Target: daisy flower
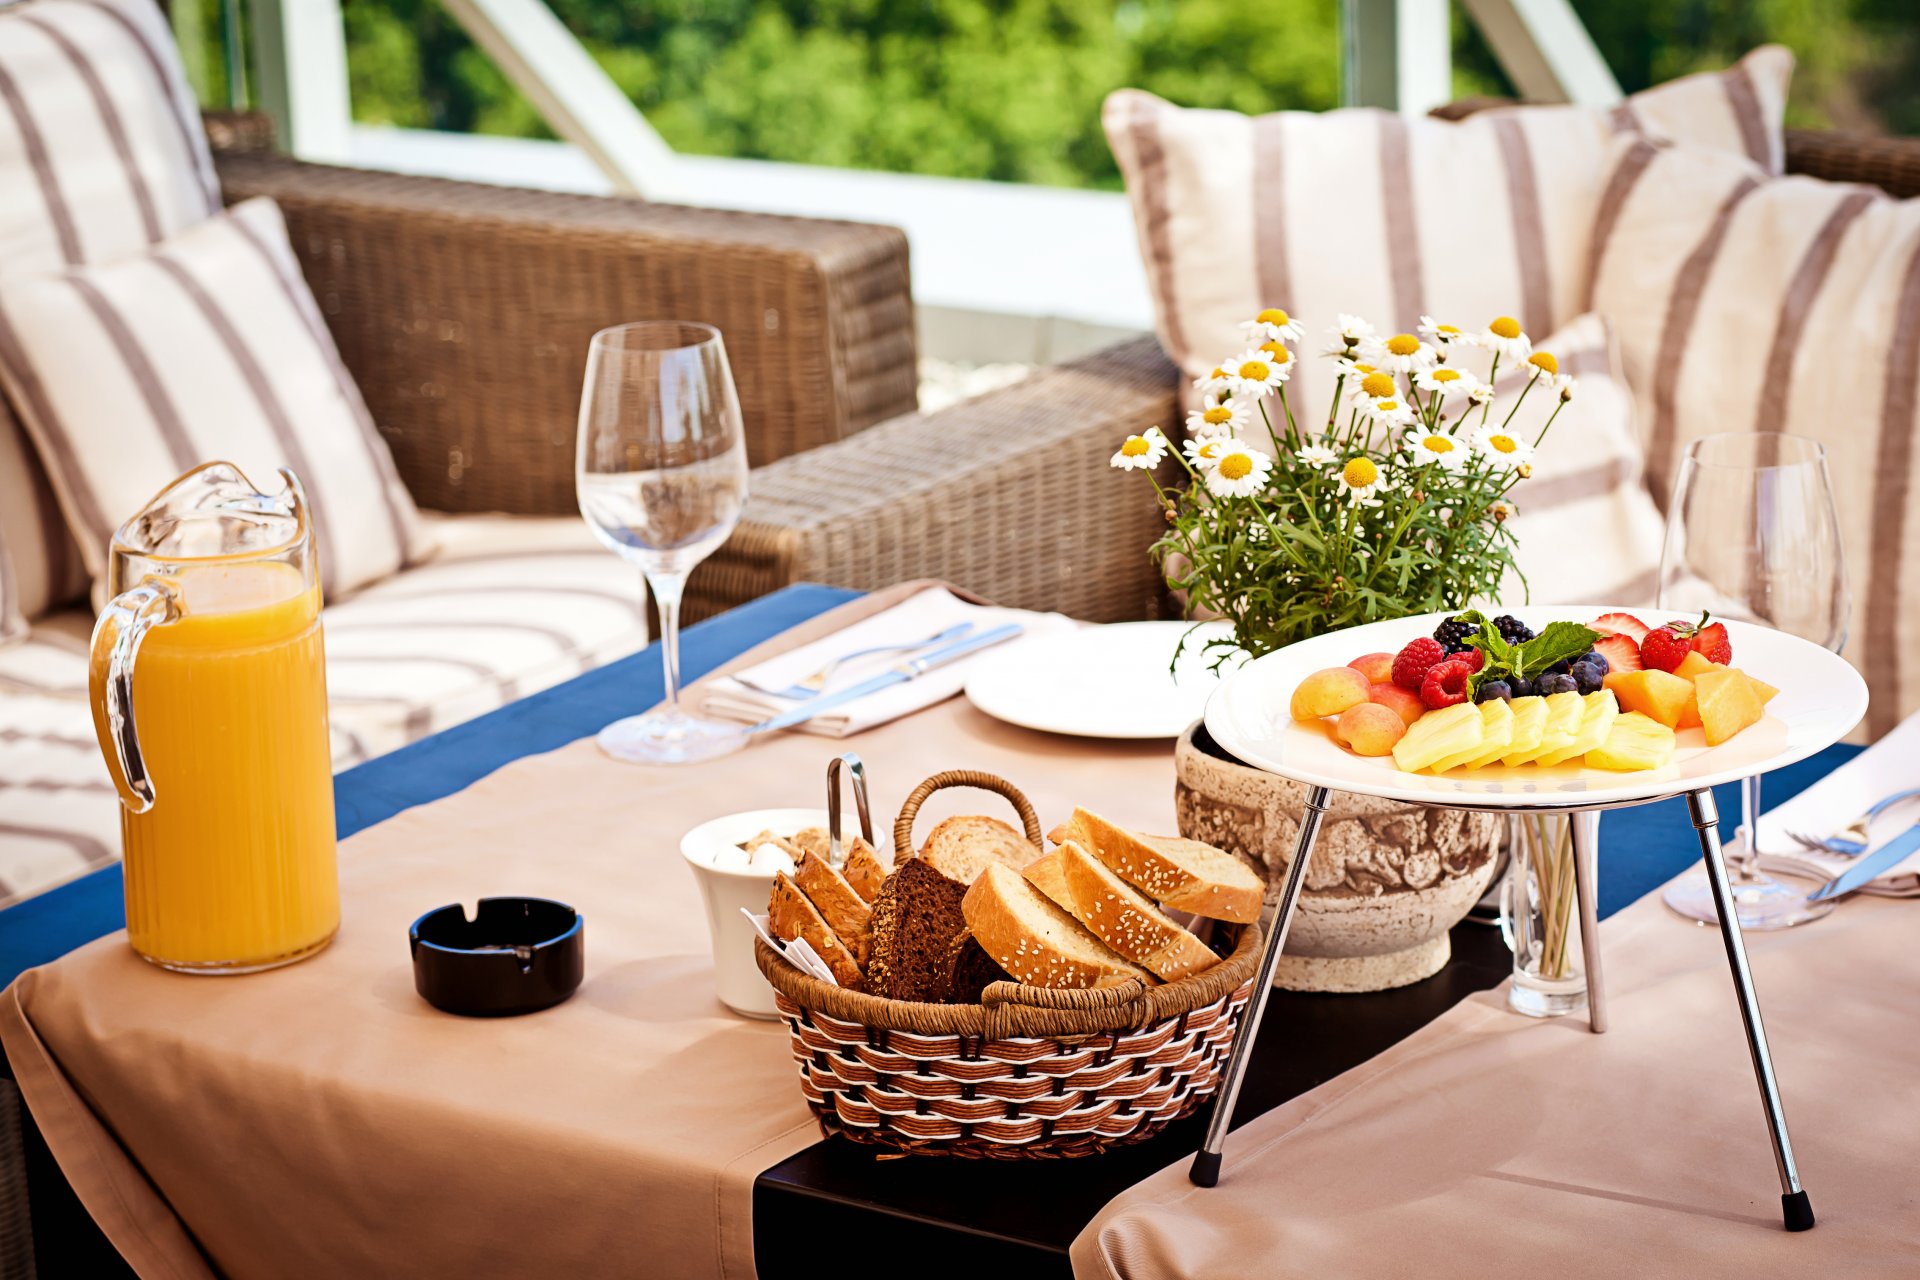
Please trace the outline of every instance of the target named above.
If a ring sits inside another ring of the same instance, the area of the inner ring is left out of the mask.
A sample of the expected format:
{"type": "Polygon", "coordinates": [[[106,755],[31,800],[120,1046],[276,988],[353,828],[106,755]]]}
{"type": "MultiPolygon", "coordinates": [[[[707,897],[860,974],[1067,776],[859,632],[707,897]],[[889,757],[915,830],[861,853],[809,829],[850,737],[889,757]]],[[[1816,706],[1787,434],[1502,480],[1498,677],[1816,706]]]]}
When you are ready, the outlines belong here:
{"type": "Polygon", "coordinates": [[[1473,386],[1468,390],[1467,395],[1471,405],[1485,405],[1494,397],[1494,389],[1490,384],[1476,380],[1473,386]]]}
{"type": "Polygon", "coordinates": [[[1511,502],[1502,499],[1494,501],[1487,510],[1496,524],[1503,524],[1517,513],[1517,509],[1511,502]]]}
{"type": "Polygon", "coordinates": [[[1217,497],[1247,497],[1258,493],[1265,488],[1272,463],[1270,456],[1239,441],[1230,441],[1221,448],[1205,478],[1207,489],[1217,497]]]}
{"type": "Polygon", "coordinates": [[[1229,380],[1232,393],[1238,398],[1257,398],[1265,395],[1277,388],[1289,378],[1288,365],[1275,360],[1271,354],[1254,347],[1227,361],[1223,367],[1229,380]]]}
{"type": "Polygon", "coordinates": [[[1250,412],[1243,402],[1230,398],[1209,407],[1190,412],[1185,423],[1188,435],[1197,438],[1237,435],[1250,424],[1250,412]]]}
{"type": "Polygon", "coordinates": [[[1222,366],[1216,366],[1208,373],[1194,379],[1192,385],[1194,389],[1204,401],[1214,401],[1231,392],[1231,380],[1222,366]]]}
{"type": "Polygon", "coordinates": [[[1435,345],[1442,345],[1457,341],[1471,341],[1468,335],[1457,326],[1438,322],[1431,316],[1423,315],[1417,330],[1435,345]]]}
{"type": "Polygon", "coordinates": [[[1349,460],[1337,475],[1346,497],[1357,506],[1377,506],[1381,504],[1374,494],[1392,487],[1375,462],[1370,458],[1363,455],[1349,460]]]}
{"type": "Polygon", "coordinates": [[[1258,350],[1264,353],[1272,359],[1274,363],[1284,366],[1290,365],[1294,358],[1292,353],[1283,342],[1276,340],[1268,340],[1259,345],[1258,350]]]}
{"type": "Polygon", "coordinates": [[[1529,462],[1533,451],[1531,446],[1513,434],[1496,425],[1488,425],[1477,431],[1473,438],[1473,447],[1498,468],[1511,469],[1529,462]]]}
{"type": "Polygon", "coordinates": [[[1349,387],[1356,386],[1361,379],[1376,372],[1382,372],[1376,362],[1339,357],[1336,361],[1336,373],[1346,379],[1349,387]]]}
{"type": "Polygon", "coordinates": [[[1185,440],[1182,447],[1184,453],[1195,470],[1204,472],[1212,467],[1224,449],[1232,442],[1229,436],[1214,436],[1205,438],[1185,440]]]}
{"type": "Polygon", "coordinates": [[[1495,353],[1501,360],[1515,364],[1526,361],[1531,353],[1530,341],[1522,330],[1518,321],[1511,317],[1503,316],[1495,319],[1480,333],[1473,337],[1475,344],[1495,353]]]}
{"type": "Polygon", "coordinates": [[[1393,425],[1409,425],[1415,420],[1416,414],[1412,406],[1396,396],[1373,399],[1365,402],[1366,411],[1382,422],[1393,425]]]}
{"type": "Polygon", "coordinates": [[[1465,465],[1470,459],[1470,447],[1445,430],[1423,428],[1409,433],[1406,446],[1410,464],[1418,468],[1435,463],[1447,471],[1454,471],[1465,465]]]}
{"type": "Polygon", "coordinates": [[[1296,451],[1296,457],[1301,461],[1316,468],[1328,466],[1338,460],[1338,454],[1323,444],[1311,443],[1296,451]]]}
{"type": "Polygon", "coordinates": [[[1168,439],[1158,427],[1150,427],[1143,433],[1128,437],[1110,460],[1110,466],[1120,469],[1141,469],[1150,470],[1163,460],[1170,447],[1168,439]]]}
{"type": "Polygon", "coordinates": [[[1441,365],[1418,374],[1415,379],[1415,384],[1422,389],[1449,398],[1464,394],[1470,394],[1480,381],[1470,373],[1457,368],[1441,365]]]}
{"type": "Polygon", "coordinates": [[[1372,355],[1378,344],[1374,325],[1362,317],[1341,313],[1329,331],[1330,345],[1326,352],[1329,356],[1366,359],[1372,355]]]}
{"type": "Polygon", "coordinates": [[[1569,375],[1556,375],[1556,382],[1558,383],[1559,397],[1562,402],[1571,401],[1577,388],[1577,379],[1569,375]]]}
{"type": "Polygon", "coordinates": [[[1351,398],[1370,401],[1384,399],[1397,399],[1399,395],[1399,386],[1392,375],[1379,370],[1375,370],[1359,376],[1349,383],[1348,394],[1351,398]]]}
{"type": "Polygon", "coordinates": [[[1438,362],[1438,354],[1435,349],[1412,334],[1398,334],[1386,340],[1381,361],[1382,367],[1394,373],[1417,373],[1431,367],[1438,362]]]}
{"type": "Polygon", "coordinates": [[[1284,310],[1275,308],[1261,310],[1254,319],[1240,326],[1253,343],[1268,341],[1298,342],[1303,335],[1303,327],[1284,310]]]}

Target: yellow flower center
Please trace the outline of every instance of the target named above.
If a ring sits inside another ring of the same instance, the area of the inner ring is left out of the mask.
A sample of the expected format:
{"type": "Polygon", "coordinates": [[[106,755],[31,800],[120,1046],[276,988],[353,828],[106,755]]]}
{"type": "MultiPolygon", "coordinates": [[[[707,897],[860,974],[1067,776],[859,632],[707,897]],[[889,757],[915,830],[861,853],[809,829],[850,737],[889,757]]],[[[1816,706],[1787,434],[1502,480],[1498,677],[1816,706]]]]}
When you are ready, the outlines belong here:
{"type": "Polygon", "coordinates": [[[1431,379],[1437,383],[1444,383],[1458,380],[1461,376],[1460,372],[1455,369],[1442,367],[1434,370],[1431,375],[1431,379]]]}
{"type": "Polygon", "coordinates": [[[1519,323],[1515,318],[1503,316],[1495,319],[1489,326],[1489,331],[1501,338],[1510,340],[1518,338],[1523,333],[1519,323]]]}
{"type": "Polygon", "coordinates": [[[1229,423],[1233,420],[1233,410],[1224,405],[1217,405],[1204,411],[1203,420],[1210,425],[1217,426],[1229,423]]]}
{"type": "Polygon", "coordinates": [[[1379,472],[1375,463],[1366,457],[1357,457],[1350,460],[1343,469],[1341,474],[1345,483],[1354,488],[1360,488],[1372,485],[1379,479],[1379,472]]]}
{"type": "Polygon", "coordinates": [[[1291,354],[1284,344],[1276,341],[1270,341],[1262,344],[1258,349],[1269,354],[1277,364],[1284,365],[1292,360],[1291,354]]]}
{"type": "Polygon", "coordinates": [[[1223,441],[1213,440],[1204,443],[1196,449],[1196,456],[1204,460],[1211,460],[1220,449],[1225,446],[1223,441]]]}
{"type": "Polygon", "coordinates": [[[1487,438],[1489,446],[1500,453],[1507,454],[1515,453],[1519,447],[1513,437],[1503,434],[1493,434],[1487,438]]]}
{"type": "Polygon", "coordinates": [[[1290,323],[1290,318],[1286,310],[1270,308],[1261,310],[1256,317],[1256,322],[1278,326],[1284,326],[1290,323]]]}
{"type": "Polygon", "coordinates": [[[1362,379],[1361,388],[1364,393],[1373,398],[1391,397],[1397,387],[1391,375],[1376,372],[1368,374],[1362,379]]]}
{"type": "Polygon", "coordinates": [[[1376,409],[1381,412],[1391,414],[1399,411],[1401,407],[1399,402],[1394,399],[1379,399],[1376,404],[1376,409]]]}
{"type": "Polygon", "coordinates": [[[1415,335],[1409,334],[1400,334],[1394,336],[1387,341],[1386,348],[1391,354],[1402,357],[1411,356],[1418,352],[1420,345],[1419,339],[1415,335]]]}
{"type": "Polygon", "coordinates": [[[1252,381],[1265,381],[1270,375],[1270,368],[1267,363],[1260,361],[1247,361],[1238,367],[1238,377],[1252,381]]]}
{"type": "Polygon", "coordinates": [[[1136,435],[1128,438],[1123,444],[1120,451],[1123,456],[1134,458],[1146,456],[1151,450],[1150,444],[1144,437],[1136,435]]]}
{"type": "Polygon", "coordinates": [[[1528,363],[1549,375],[1557,374],[1559,369],[1557,358],[1549,352],[1543,351],[1536,351],[1529,356],[1528,363]]]}
{"type": "Polygon", "coordinates": [[[1434,327],[1436,333],[1454,336],[1460,335],[1461,331],[1458,327],[1448,324],[1436,324],[1434,327]]]}
{"type": "Polygon", "coordinates": [[[1454,451],[1455,445],[1451,439],[1442,435],[1426,435],[1421,442],[1421,447],[1438,455],[1444,455],[1454,451]]]}
{"type": "Polygon", "coordinates": [[[1245,453],[1234,453],[1229,455],[1220,462],[1218,469],[1219,475],[1228,480],[1239,480],[1248,476],[1253,468],[1252,459],[1245,453]]]}
{"type": "Polygon", "coordinates": [[[1375,366],[1356,362],[1351,365],[1352,371],[1364,377],[1377,371],[1375,366]]]}
{"type": "Polygon", "coordinates": [[[1222,379],[1227,376],[1223,367],[1215,367],[1209,376],[1213,379],[1222,379]]]}

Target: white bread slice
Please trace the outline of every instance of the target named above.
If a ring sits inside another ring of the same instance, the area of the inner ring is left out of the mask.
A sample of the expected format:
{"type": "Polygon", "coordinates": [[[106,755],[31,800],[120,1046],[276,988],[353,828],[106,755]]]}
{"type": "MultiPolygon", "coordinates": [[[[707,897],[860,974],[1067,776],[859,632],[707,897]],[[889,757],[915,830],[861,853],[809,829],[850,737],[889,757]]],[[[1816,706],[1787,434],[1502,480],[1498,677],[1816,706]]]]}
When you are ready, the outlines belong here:
{"type": "Polygon", "coordinates": [[[940,822],[928,836],[919,853],[931,866],[964,885],[972,885],[988,865],[1000,864],[1018,872],[1042,855],[1042,850],[1029,843],[1020,832],[1000,820],[982,816],[955,816],[940,822]]]}
{"type": "Polygon", "coordinates": [[[1152,903],[1076,842],[1068,841],[1051,856],[1061,858],[1061,869],[1071,913],[1112,949],[1168,982],[1211,968],[1219,958],[1194,935],[1162,914],[1152,903]]]}
{"type": "Polygon", "coordinates": [[[1084,809],[1076,808],[1070,818],[1048,836],[1055,843],[1075,842],[1093,854],[1117,874],[1163,906],[1222,921],[1253,924],[1260,916],[1266,889],[1262,876],[1232,855],[1201,842],[1178,837],[1153,836],[1130,832],[1084,809]]]}
{"type": "Polygon", "coordinates": [[[1052,901],[1071,912],[1073,911],[1073,902],[1067,886],[1064,869],[1064,860],[1060,850],[1056,850],[1029,864],[1022,870],[1022,874],[1052,901]]]}
{"type": "Polygon", "coordinates": [[[968,927],[987,955],[1017,980],[1028,985],[1055,988],[1084,988],[1108,984],[1131,977],[1150,985],[1156,981],[1151,974],[1120,957],[1015,870],[997,862],[988,865],[964,897],[962,908],[968,927]]]}

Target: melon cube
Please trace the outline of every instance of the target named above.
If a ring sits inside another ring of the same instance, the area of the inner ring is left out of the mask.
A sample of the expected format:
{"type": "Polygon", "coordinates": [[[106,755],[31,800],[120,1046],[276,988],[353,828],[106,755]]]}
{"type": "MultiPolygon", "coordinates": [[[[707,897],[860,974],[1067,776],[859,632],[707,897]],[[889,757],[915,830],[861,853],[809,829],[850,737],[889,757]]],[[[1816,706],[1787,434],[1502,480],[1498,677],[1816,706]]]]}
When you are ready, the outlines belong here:
{"type": "Polygon", "coordinates": [[[1727,669],[1723,671],[1703,674],[1695,682],[1699,712],[1708,746],[1718,745],[1761,719],[1765,713],[1762,702],[1752,682],[1739,670],[1727,669]]]}
{"type": "Polygon", "coordinates": [[[1763,707],[1780,693],[1778,689],[1754,677],[1750,673],[1740,672],[1753,687],[1755,694],[1763,707]]]}
{"type": "Polygon", "coordinates": [[[1609,674],[1603,682],[1606,689],[1614,693],[1622,710],[1639,712],[1671,728],[1677,726],[1688,704],[1695,696],[1695,684],[1691,681],[1657,669],[1650,668],[1641,671],[1609,674]]]}
{"type": "Polygon", "coordinates": [[[1543,734],[1549,717],[1545,698],[1538,696],[1527,696],[1511,700],[1511,706],[1514,718],[1511,741],[1501,761],[1507,765],[1516,765],[1532,758],[1540,748],[1543,734]]]}
{"type": "Polygon", "coordinates": [[[1402,771],[1415,772],[1430,765],[1437,760],[1478,746],[1483,733],[1483,720],[1479,707],[1471,703],[1463,702],[1453,706],[1430,712],[1412,725],[1395,745],[1392,753],[1396,764],[1402,771]]]}
{"type": "Polygon", "coordinates": [[[1638,712],[1628,712],[1617,716],[1605,741],[1585,754],[1587,767],[1622,771],[1662,768],[1672,758],[1677,742],[1674,730],[1638,712]]]}
{"type": "Polygon", "coordinates": [[[1477,768],[1498,758],[1508,749],[1511,739],[1514,716],[1507,700],[1491,699],[1478,705],[1482,715],[1483,729],[1482,743],[1479,749],[1446,757],[1430,766],[1436,774],[1455,767],[1477,768]]]}
{"type": "MultiPolygon", "coordinates": [[[[1688,654],[1672,674],[1692,681],[1702,674],[1727,668],[1712,662],[1703,655],[1696,651],[1688,654]]],[[[1700,726],[1697,702],[1697,697],[1690,697],[1674,727],[1681,729],[1700,726]]]]}

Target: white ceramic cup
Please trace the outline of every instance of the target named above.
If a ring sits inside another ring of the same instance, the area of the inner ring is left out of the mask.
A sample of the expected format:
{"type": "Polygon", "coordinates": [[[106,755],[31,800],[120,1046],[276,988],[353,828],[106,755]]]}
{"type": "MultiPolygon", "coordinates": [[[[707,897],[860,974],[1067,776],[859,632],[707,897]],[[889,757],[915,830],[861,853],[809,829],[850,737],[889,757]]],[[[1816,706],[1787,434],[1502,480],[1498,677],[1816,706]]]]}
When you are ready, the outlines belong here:
{"type": "Polygon", "coordinates": [[[775,1019],[774,991],[757,966],[754,955],[755,930],[742,911],[765,915],[774,878],[772,871],[758,872],[715,865],[717,861],[738,857],[738,845],[767,830],[787,837],[807,827],[826,827],[826,810],[796,808],[750,811],[715,819],[686,832],[680,847],[699,885],[707,911],[714,956],[716,989],[720,1001],[734,1012],[750,1018],[775,1019]]]}

